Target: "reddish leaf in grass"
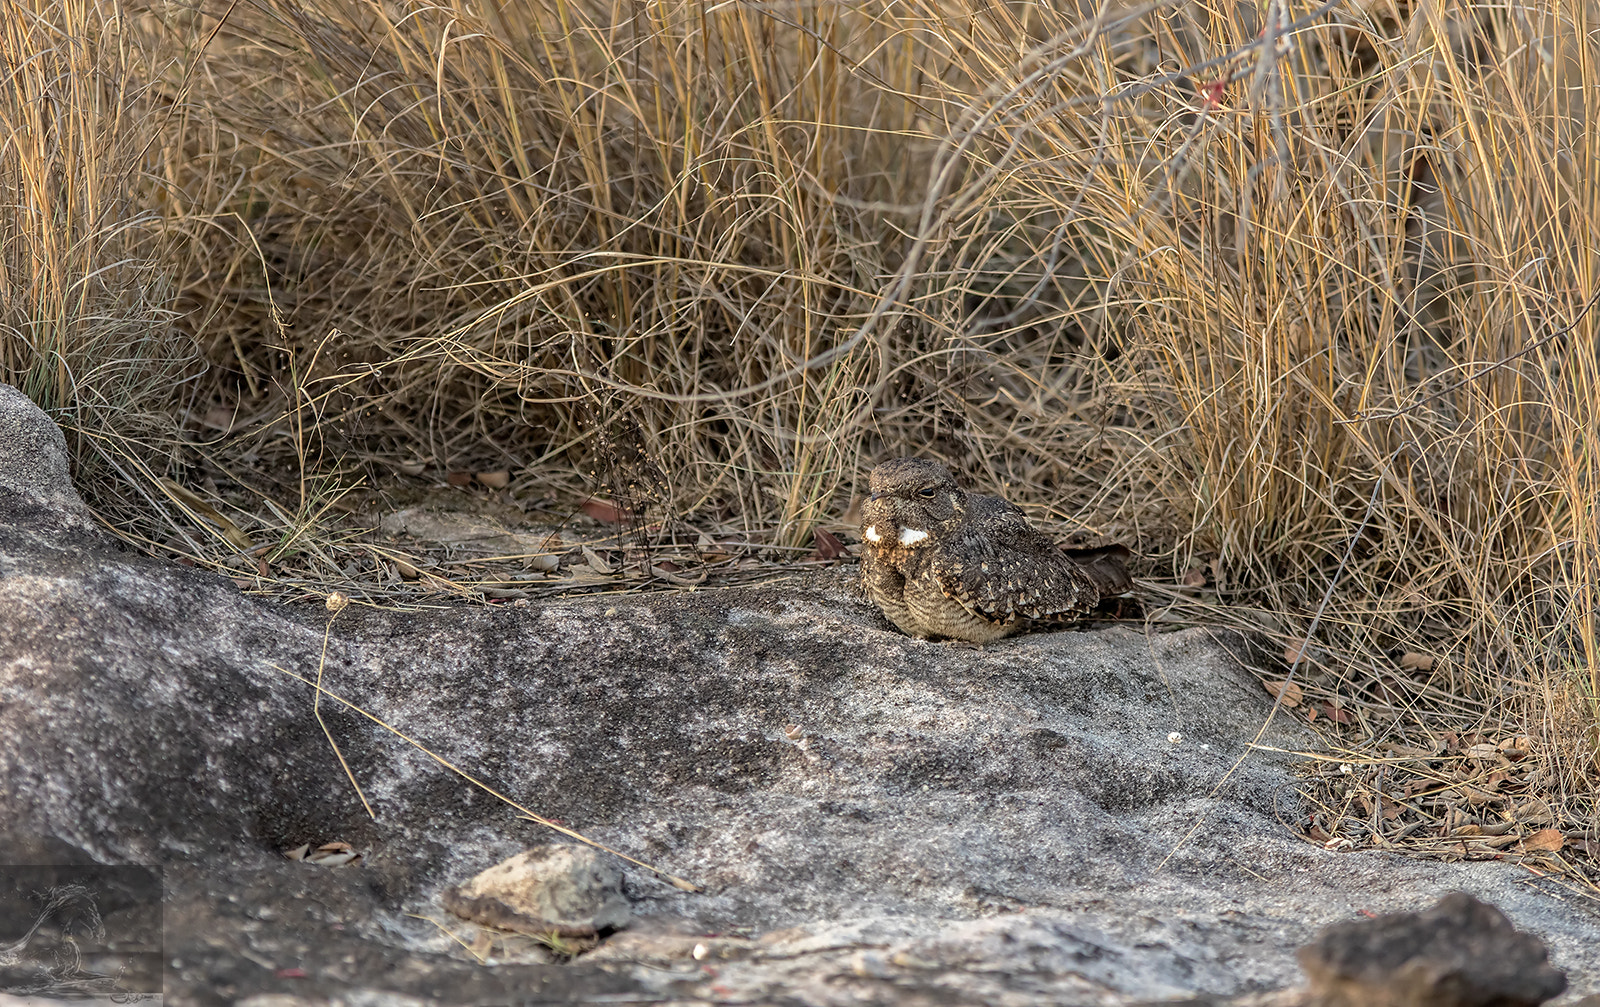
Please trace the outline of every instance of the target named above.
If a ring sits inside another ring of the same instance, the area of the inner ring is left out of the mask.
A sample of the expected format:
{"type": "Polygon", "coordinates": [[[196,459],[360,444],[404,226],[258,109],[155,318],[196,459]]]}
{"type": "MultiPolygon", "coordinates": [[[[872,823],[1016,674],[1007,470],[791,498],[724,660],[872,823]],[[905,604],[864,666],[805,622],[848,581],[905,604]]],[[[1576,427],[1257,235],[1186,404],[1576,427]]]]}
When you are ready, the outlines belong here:
{"type": "Polygon", "coordinates": [[[585,514],[597,521],[610,524],[619,524],[631,518],[631,512],[618,506],[613,502],[592,497],[581,503],[581,508],[585,514]]]}
{"type": "Polygon", "coordinates": [[[817,554],[824,560],[836,559],[846,554],[846,548],[844,544],[839,538],[822,528],[818,527],[813,532],[817,554]]]}
{"type": "Polygon", "coordinates": [[[1324,717],[1342,725],[1347,725],[1352,723],[1352,717],[1348,712],[1329,703],[1323,703],[1321,706],[1321,713],[1324,717]]]}
{"type": "Polygon", "coordinates": [[[1528,851],[1540,851],[1557,852],[1562,849],[1566,841],[1565,837],[1558,829],[1548,828],[1534,833],[1526,838],[1523,843],[1524,849],[1528,851]]]}
{"type": "Polygon", "coordinates": [[[264,557],[257,557],[257,572],[259,576],[266,577],[271,575],[270,567],[267,561],[264,557]]]}
{"type": "Polygon", "coordinates": [[[473,474],[469,472],[448,472],[446,475],[446,481],[451,487],[462,488],[469,486],[473,480],[473,474]]]}
{"type": "Polygon", "coordinates": [[[1303,699],[1303,691],[1298,684],[1284,680],[1265,680],[1262,685],[1274,698],[1281,698],[1282,704],[1287,707],[1297,707],[1303,699]]]}
{"type": "Polygon", "coordinates": [[[497,489],[504,489],[509,485],[510,477],[508,470],[498,470],[497,471],[479,472],[475,474],[476,480],[488,488],[497,489]]]}
{"type": "Polygon", "coordinates": [[[1182,585],[1186,587],[1197,588],[1206,586],[1207,581],[1205,565],[1191,567],[1181,578],[1182,585]]]}
{"type": "Polygon", "coordinates": [[[1405,702],[1406,696],[1403,690],[1399,687],[1397,679],[1389,675],[1380,675],[1372,688],[1379,699],[1391,705],[1399,705],[1405,702]]]}

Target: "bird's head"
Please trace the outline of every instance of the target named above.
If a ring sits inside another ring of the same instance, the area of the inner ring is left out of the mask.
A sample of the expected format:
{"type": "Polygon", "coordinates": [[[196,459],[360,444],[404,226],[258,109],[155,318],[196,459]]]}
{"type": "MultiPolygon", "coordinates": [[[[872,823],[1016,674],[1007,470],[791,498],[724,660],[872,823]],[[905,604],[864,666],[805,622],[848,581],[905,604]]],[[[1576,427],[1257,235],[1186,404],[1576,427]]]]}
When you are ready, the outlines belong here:
{"type": "Polygon", "coordinates": [[[946,467],[927,459],[903,457],[878,465],[870,475],[870,495],[862,511],[862,537],[868,544],[914,548],[927,543],[933,528],[956,517],[960,513],[965,496],[946,467]]]}

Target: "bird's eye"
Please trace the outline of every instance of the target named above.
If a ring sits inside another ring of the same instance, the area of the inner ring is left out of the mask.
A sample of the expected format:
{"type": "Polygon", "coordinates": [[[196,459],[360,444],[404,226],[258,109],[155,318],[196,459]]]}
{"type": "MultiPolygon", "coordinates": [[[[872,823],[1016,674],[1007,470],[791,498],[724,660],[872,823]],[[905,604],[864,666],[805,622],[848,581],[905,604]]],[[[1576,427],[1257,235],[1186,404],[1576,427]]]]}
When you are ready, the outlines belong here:
{"type": "Polygon", "coordinates": [[[917,491],[917,495],[923,498],[931,499],[935,497],[937,493],[937,488],[932,486],[928,486],[917,491]]]}

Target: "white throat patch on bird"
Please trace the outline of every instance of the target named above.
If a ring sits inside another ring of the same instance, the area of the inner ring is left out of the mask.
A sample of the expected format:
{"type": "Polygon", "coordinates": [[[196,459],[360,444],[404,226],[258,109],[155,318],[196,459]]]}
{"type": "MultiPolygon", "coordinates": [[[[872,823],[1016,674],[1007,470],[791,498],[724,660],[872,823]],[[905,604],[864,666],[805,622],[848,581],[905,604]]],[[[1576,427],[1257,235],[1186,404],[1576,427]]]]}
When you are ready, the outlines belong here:
{"type": "MultiPolygon", "coordinates": [[[[909,548],[919,545],[930,537],[927,531],[911,528],[901,528],[897,540],[899,546],[909,548]]],[[[884,535],[880,533],[876,524],[864,527],[862,531],[863,538],[870,544],[877,545],[884,544],[884,535]]]]}

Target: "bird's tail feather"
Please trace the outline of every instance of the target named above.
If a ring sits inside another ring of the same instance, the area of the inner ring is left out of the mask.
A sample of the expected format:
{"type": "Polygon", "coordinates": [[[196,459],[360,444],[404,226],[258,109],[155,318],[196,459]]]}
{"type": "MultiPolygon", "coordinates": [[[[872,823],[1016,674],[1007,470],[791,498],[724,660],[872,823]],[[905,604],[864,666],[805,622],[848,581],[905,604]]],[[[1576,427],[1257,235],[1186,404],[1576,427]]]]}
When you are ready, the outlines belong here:
{"type": "Polygon", "coordinates": [[[1091,548],[1064,549],[1065,554],[1073,559],[1095,584],[1102,598],[1125,594],[1133,589],[1133,582],[1128,570],[1128,564],[1133,554],[1125,546],[1115,544],[1091,548]]]}

